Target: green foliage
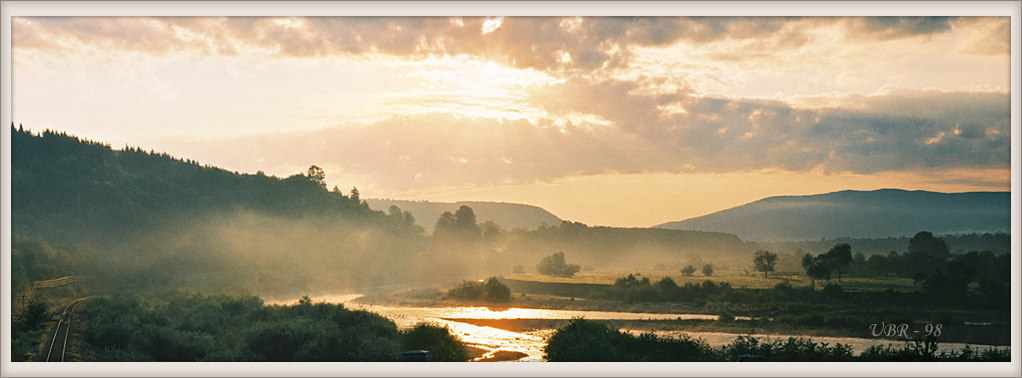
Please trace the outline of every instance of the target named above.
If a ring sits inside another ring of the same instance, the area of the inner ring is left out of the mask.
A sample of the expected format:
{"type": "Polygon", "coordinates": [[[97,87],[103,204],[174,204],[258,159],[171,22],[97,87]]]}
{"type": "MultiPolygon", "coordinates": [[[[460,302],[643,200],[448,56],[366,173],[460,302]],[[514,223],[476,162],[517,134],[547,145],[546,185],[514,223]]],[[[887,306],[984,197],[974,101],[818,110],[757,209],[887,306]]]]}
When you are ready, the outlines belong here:
{"type": "Polygon", "coordinates": [[[753,336],[739,336],[735,341],[720,348],[719,353],[724,361],[737,361],[739,356],[748,354],[763,356],[765,361],[798,362],[842,362],[854,360],[850,346],[842,344],[837,344],[830,346],[826,343],[817,343],[807,338],[799,338],[791,337],[786,340],[777,339],[770,342],[762,342],[753,336]]]}
{"type": "Polygon", "coordinates": [[[1006,362],[1011,360],[1009,348],[989,348],[982,350],[977,350],[967,345],[960,350],[937,352],[939,340],[931,335],[925,338],[918,338],[908,342],[901,348],[896,348],[889,345],[882,346],[878,345],[871,346],[860,354],[859,359],[869,361],[892,362],[916,362],[949,361],[971,362],[980,361],[997,361],[1006,362]]]}
{"type": "Polygon", "coordinates": [[[121,295],[95,299],[81,310],[88,319],[82,333],[82,343],[96,361],[395,361],[408,343],[428,345],[449,356],[457,356],[458,340],[445,329],[422,329],[400,332],[391,320],[369,312],[345,309],[342,305],[314,303],[306,299],[292,306],[265,306],[257,297],[205,296],[180,292],[169,292],[157,297],[125,296],[121,295]]]}
{"type": "Polygon", "coordinates": [[[812,286],[815,287],[815,280],[829,280],[831,275],[831,270],[830,266],[823,255],[815,256],[815,257],[808,253],[803,256],[801,263],[807,274],[812,280],[812,286]]]}
{"type": "Polygon", "coordinates": [[[256,291],[266,293],[319,288],[373,286],[405,280],[427,240],[408,213],[385,214],[371,209],[359,200],[325,188],[325,174],[318,166],[283,179],[259,174],[241,174],[133,147],[115,150],[103,144],[48,130],[38,134],[11,128],[12,230],[14,237],[12,260],[12,288],[23,290],[31,280],[48,279],[70,274],[116,277],[116,284],[103,289],[108,292],[125,289],[142,290],[187,286],[218,292],[256,291]]]}
{"type": "Polygon", "coordinates": [[[40,340],[49,327],[50,310],[49,306],[45,303],[36,299],[29,303],[25,311],[24,315],[19,318],[12,320],[11,327],[11,361],[28,361],[39,346],[40,340]]]}
{"type": "Polygon", "coordinates": [[[709,299],[727,298],[733,291],[730,284],[726,282],[718,284],[712,281],[705,281],[700,285],[686,283],[682,286],[677,285],[671,277],[665,277],[653,284],[648,277],[638,278],[630,273],[628,276],[619,278],[615,281],[614,285],[595,291],[592,295],[597,298],[634,302],[696,301],[705,301],[709,299]]]}
{"type": "Polygon", "coordinates": [[[434,229],[434,238],[446,238],[469,242],[478,241],[482,235],[482,231],[477,223],[475,214],[471,207],[462,205],[455,213],[445,212],[439,217],[434,229]]]}
{"type": "Polygon", "coordinates": [[[403,351],[414,350],[429,350],[431,355],[432,361],[447,362],[452,362],[467,361],[469,357],[468,349],[457,337],[453,335],[447,327],[424,323],[420,323],[412,328],[405,330],[401,332],[401,343],[403,351]]]}
{"type": "MultiPolygon", "coordinates": [[[[315,165],[311,165],[307,172],[306,178],[311,182],[320,186],[324,188],[326,187],[325,177],[325,173],[323,169],[315,165]]],[[[353,193],[357,194],[357,190],[353,193]]],[[[353,198],[353,199],[357,201],[357,198],[353,198]]]]}
{"type": "Polygon", "coordinates": [[[511,291],[509,287],[502,283],[495,277],[491,277],[482,282],[465,281],[448,291],[448,295],[452,297],[471,300],[478,300],[488,302],[506,302],[511,300],[511,291]]]}
{"type": "Polygon", "coordinates": [[[705,264],[702,269],[702,274],[707,277],[712,276],[714,271],[713,268],[712,264],[705,264]]]}
{"type": "Polygon", "coordinates": [[[686,276],[692,276],[696,269],[693,265],[687,265],[681,269],[680,270],[681,273],[686,276]]]}
{"type": "Polygon", "coordinates": [[[537,266],[537,271],[541,274],[562,277],[572,277],[576,273],[580,271],[580,265],[576,264],[568,264],[565,259],[565,255],[561,250],[551,255],[543,258],[537,266]]]}
{"type": "Polygon", "coordinates": [[[702,341],[685,338],[661,338],[651,334],[644,334],[637,337],[622,333],[603,324],[583,319],[573,319],[569,324],[555,332],[549,339],[545,351],[545,358],[552,362],[604,361],[611,362],[694,361],[708,361],[713,360],[712,350],[702,341]]]}
{"type": "Polygon", "coordinates": [[[764,273],[764,277],[767,277],[768,272],[774,271],[774,268],[777,261],[777,255],[771,252],[764,250],[759,250],[755,252],[753,259],[754,265],[756,270],[764,273]]]}
{"type": "Polygon", "coordinates": [[[830,270],[837,272],[840,282],[841,275],[851,264],[853,260],[851,250],[851,246],[848,244],[837,244],[824,255],[824,261],[830,270]]]}
{"type": "Polygon", "coordinates": [[[921,273],[925,274],[933,272],[941,268],[947,261],[950,257],[950,251],[946,243],[943,239],[934,237],[930,232],[923,231],[918,233],[909,240],[908,251],[908,256],[914,268],[914,273],[918,274],[921,273]]]}
{"type": "Polygon", "coordinates": [[[32,301],[27,307],[24,317],[25,326],[31,328],[35,328],[41,325],[48,320],[50,315],[48,306],[44,303],[37,301],[32,301]]]}

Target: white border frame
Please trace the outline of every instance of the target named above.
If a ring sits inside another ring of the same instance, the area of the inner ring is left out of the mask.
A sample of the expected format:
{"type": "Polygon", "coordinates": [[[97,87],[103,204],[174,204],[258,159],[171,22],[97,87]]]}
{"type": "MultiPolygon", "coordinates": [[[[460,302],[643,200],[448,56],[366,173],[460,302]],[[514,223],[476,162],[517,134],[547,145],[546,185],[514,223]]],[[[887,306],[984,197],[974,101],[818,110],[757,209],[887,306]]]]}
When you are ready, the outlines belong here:
{"type": "Polygon", "coordinates": [[[452,1],[434,2],[405,1],[393,2],[330,2],[308,1],[284,2],[239,2],[227,1],[193,2],[61,1],[45,2],[5,1],[0,4],[0,99],[0,142],[0,232],[2,291],[0,295],[0,338],[0,376],[403,376],[683,376],[687,375],[712,376],[1022,376],[1020,345],[1020,223],[1020,157],[1020,42],[1019,18],[1022,13],[1022,4],[1016,1],[952,2],[923,2],[909,1],[887,2],[810,2],[796,1],[774,2],[743,1],[735,2],[684,2],[662,1],[622,2],[518,2],[502,1],[481,3],[452,1]],[[778,363],[756,364],[722,363],[439,363],[421,364],[377,363],[83,363],[47,364],[10,361],[11,293],[10,283],[11,241],[11,166],[10,130],[12,105],[11,16],[140,16],[145,15],[174,16],[373,16],[477,16],[481,15],[524,16],[564,15],[581,16],[697,16],[871,16],[894,15],[932,16],[1011,16],[1011,256],[1012,268],[1011,299],[1011,363],[778,363]]]}

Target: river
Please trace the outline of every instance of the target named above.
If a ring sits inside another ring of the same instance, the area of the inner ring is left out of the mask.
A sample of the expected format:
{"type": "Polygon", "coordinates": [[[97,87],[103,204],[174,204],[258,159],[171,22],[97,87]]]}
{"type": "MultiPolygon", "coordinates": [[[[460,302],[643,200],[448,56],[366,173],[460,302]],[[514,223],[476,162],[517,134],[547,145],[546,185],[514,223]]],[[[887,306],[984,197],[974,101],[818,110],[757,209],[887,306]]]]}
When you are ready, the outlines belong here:
{"type": "MultiPolygon", "coordinates": [[[[517,361],[543,361],[543,351],[548,337],[554,333],[553,328],[524,332],[515,332],[489,327],[478,326],[447,319],[569,319],[581,317],[594,320],[643,320],[680,319],[716,319],[717,315],[697,314],[667,314],[622,312],[512,308],[495,310],[484,307],[430,307],[392,306],[364,304],[354,302],[361,294],[344,294],[310,297],[313,302],[339,303],[350,309],[359,309],[377,313],[390,319],[400,328],[407,328],[423,322],[446,326],[467,344],[492,352],[499,350],[521,352],[527,356],[517,361]]],[[[892,345],[899,347],[905,344],[886,339],[869,339],[865,338],[809,336],[815,341],[831,344],[839,343],[849,345],[855,355],[874,345],[892,345]]],[[[711,347],[718,347],[732,342],[741,334],[714,332],[654,331],[659,336],[677,337],[683,335],[706,341],[711,347]]],[[[790,337],[806,337],[797,335],[753,334],[762,340],[786,339],[790,337]]],[[[939,351],[959,350],[967,344],[958,343],[940,343],[939,351]]],[[[265,302],[268,304],[295,304],[298,298],[265,302]]],[[[636,334],[649,331],[633,329],[621,329],[621,331],[636,334]]],[[[981,349],[989,348],[989,345],[972,345],[981,349]]]]}

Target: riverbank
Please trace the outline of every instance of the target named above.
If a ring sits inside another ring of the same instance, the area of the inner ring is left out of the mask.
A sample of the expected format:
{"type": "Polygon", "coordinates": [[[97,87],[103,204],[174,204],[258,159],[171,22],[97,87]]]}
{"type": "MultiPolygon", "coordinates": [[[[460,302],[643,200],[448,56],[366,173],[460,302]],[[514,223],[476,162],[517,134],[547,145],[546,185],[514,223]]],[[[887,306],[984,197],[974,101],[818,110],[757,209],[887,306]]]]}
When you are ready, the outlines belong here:
{"type": "Polygon", "coordinates": [[[527,308],[561,310],[622,312],[665,314],[678,313],[716,315],[706,308],[684,303],[645,303],[637,302],[631,303],[612,300],[568,297],[549,295],[516,293],[508,302],[495,303],[489,302],[467,300],[445,296],[438,289],[414,289],[392,292],[368,294],[354,299],[354,303],[399,306],[434,307],[449,307],[468,306],[485,307],[496,310],[503,308],[527,308]]]}
{"type": "MultiPolygon", "coordinates": [[[[704,333],[795,335],[810,337],[844,337],[870,339],[889,339],[898,343],[915,335],[915,330],[924,336],[928,325],[931,331],[939,324],[941,328],[940,342],[992,345],[1010,345],[1010,323],[997,320],[990,321],[985,313],[954,313],[931,311],[914,311],[912,317],[932,319],[924,321],[906,319],[895,309],[852,309],[836,312],[831,309],[819,308],[819,321],[800,319],[796,322],[777,320],[805,315],[778,310],[772,317],[742,318],[726,321],[718,321],[716,316],[723,313],[707,306],[699,306],[683,302],[630,302],[602,299],[564,297],[551,295],[527,294],[515,294],[510,301],[499,304],[453,298],[436,289],[428,288],[371,294],[358,298],[354,302],[364,304],[434,308],[471,306],[484,307],[494,312],[489,319],[449,317],[445,320],[517,332],[560,328],[567,324],[568,319],[528,319],[500,318],[499,312],[515,309],[531,309],[633,313],[702,315],[711,319],[670,318],[646,319],[603,319],[612,327],[640,332],[681,332],[704,333]],[[906,324],[909,328],[905,334],[875,336],[887,323],[906,324]],[[963,318],[972,320],[966,323],[963,318]]],[[[726,318],[733,316],[725,311],[726,318]]]]}

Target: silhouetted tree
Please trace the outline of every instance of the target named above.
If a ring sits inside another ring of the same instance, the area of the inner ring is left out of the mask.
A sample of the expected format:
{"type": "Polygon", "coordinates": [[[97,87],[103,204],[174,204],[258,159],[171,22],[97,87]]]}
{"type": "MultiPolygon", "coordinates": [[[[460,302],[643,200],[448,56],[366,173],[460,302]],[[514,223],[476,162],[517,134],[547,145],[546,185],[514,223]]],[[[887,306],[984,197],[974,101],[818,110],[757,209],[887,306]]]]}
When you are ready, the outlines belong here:
{"type": "Polygon", "coordinates": [[[681,269],[680,272],[685,276],[692,276],[696,269],[693,265],[687,265],[681,269]]]}
{"type": "Polygon", "coordinates": [[[473,243],[479,240],[481,233],[480,227],[476,222],[476,218],[474,212],[471,207],[465,206],[461,206],[455,213],[445,212],[440,216],[434,229],[434,236],[442,238],[448,238],[455,239],[461,242],[466,242],[473,243]]]}
{"type": "Polygon", "coordinates": [[[802,259],[802,265],[811,280],[811,287],[815,289],[815,281],[819,279],[822,280],[830,280],[830,268],[822,255],[815,257],[808,253],[806,253],[802,259]]]}
{"type": "Polygon", "coordinates": [[[852,262],[851,246],[845,242],[841,244],[838,244],[833,247],[824,255],[826,263],[831,270],[837,272],[839,283],[843,272],[852,262]]]}
{"type": "Polygon", "coordinates": [[[777,255],[771,252],[764,250],[759,250],[754,254],[754,258],[753,260],[756,270],[764,273],[764,277],[767,277],[768,272],[774,271],[774,267],[776,263],[777,259],[777,255]]]}
{"type": "Polygon", "coordinates": [[[856,252],[853,257],[852,262],[852,269],[850,270],[857,272],[858,274],[862,274],[866,272],[867,268],[867,261],[865,255],[861,252],[856,252]]]}
{"type": "Polygon", "coordinates": [[[325,177],[325,173],[323,169],[315,165],[309,167],[307,172],[306,177],[309,181],[313,182],[324,188],[326,187],[325,177]]]}
{"type": "Polygon", "coordinates": [[[537,270],[540,274],[564,277],[571,277],[580,270],[580,265],[574,264],[566,264],[565,255],[561,250],[551,255],[543,258],[537,266],[537,270]]]}
{"type": "Polygon", "coordinates": [[[712,265],[710,264],[705,264],[702,269],[702,272],[704,276],[712,276],[714,271],[712,265]]]}
{"type": "Polygon", "coordinates": [[[943,239],[934,237],[930,232],[923,231],[918,233],[909,240],[908,252],[907,255],[912,267],[914,273],[931,274],[942,268],[947,262],[950,257],[950,252],[948,247],[943,239]]]}

